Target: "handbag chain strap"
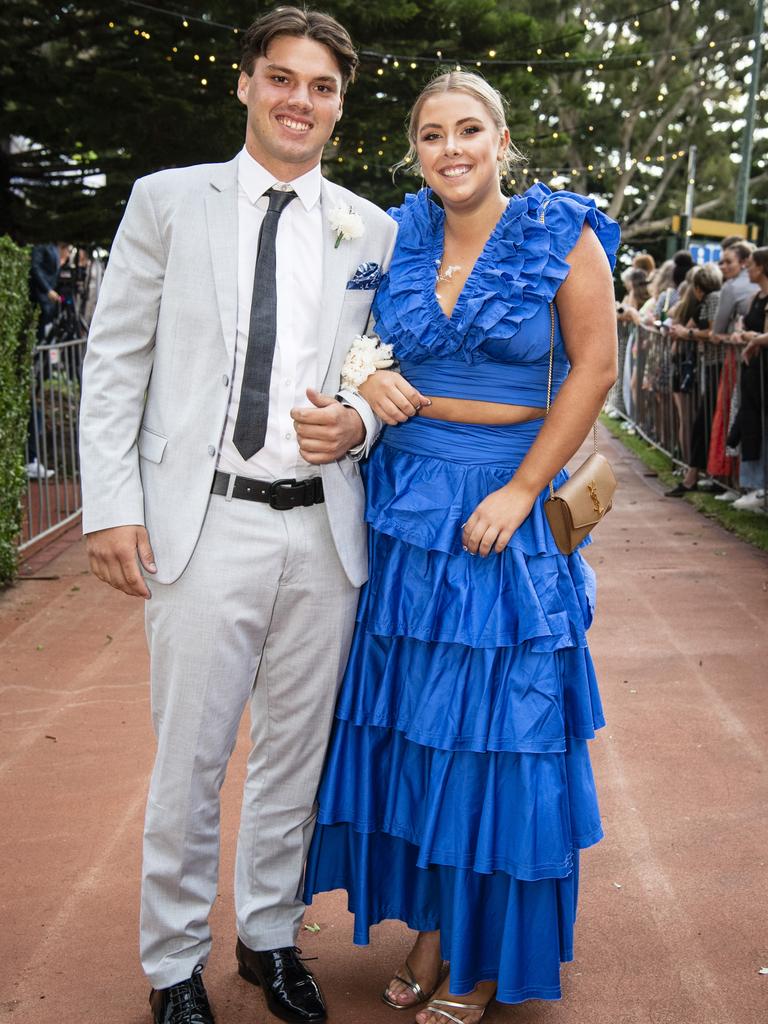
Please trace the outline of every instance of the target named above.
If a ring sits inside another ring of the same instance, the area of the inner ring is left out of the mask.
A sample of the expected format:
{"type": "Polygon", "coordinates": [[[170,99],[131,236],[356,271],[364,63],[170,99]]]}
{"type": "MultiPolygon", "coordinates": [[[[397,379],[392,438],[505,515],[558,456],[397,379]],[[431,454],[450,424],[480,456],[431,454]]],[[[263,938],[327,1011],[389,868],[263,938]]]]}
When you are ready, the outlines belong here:
{"type": "MultiPolygon", "coordinates": [[[[546,412],[549,413],[551,402],[551,396],[553,377],[554,351],[555,335],[555,323],[554,302],[549,302],[550,322],[550,337],[547,393],[546,412]]],[[[593,444],[594,454],[598,454],[597,439],[597,419],[593,425],[592,431],[593,435],[593,444]]],[[[550,499],[554,497],[554,488],[553,481],[550,479],[549,486],[550,499]]],[[[544,213],[547,205],[543,203],[540,214],[540,221],[544,223],[544,213]]]]}

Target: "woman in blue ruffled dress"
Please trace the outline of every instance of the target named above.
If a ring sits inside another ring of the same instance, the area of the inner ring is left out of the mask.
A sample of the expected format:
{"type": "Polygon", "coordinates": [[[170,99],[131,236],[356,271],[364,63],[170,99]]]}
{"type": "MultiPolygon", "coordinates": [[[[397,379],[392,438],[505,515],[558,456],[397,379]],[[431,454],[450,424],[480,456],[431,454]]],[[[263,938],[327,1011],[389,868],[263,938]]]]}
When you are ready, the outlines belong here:
{"type": "Polygon", "coordinates": [[[620,231],[588,198],[535,185],[522,196],[504,197],[499,178],[513,154],[500,96],[479,76],[454,72],[431,81],[416,103],[410,122],[411,160],[429,185],[391,214],[400,224],[396,248],[374,304],[377,335],[393,345],[401,373],[378,371],[360,387],[387,425],[365,468],[370,564],[321,789],[318,822],[308,860],[305,895],[345,888],[355,917],[354,942],[367,944],[370,926],[386,918],[400,919],[420,934],[383,994],[387,1004],[412,1011],[418,1024],[477,1024],[493,996],[503,1003],[560,997],[559,964],[571,959],[580,852],[602,836],[587,743],[604,719],[585,636],[594,608],[594,574],[578,552],[564,557],[555,544],[542,509],[549,480],[564,481],[563,467],[587,435],[616,376],[617,347],[611,271],[620,231]],[[554,326],[553,404],[545,420],[551,322],[554,326]]]}

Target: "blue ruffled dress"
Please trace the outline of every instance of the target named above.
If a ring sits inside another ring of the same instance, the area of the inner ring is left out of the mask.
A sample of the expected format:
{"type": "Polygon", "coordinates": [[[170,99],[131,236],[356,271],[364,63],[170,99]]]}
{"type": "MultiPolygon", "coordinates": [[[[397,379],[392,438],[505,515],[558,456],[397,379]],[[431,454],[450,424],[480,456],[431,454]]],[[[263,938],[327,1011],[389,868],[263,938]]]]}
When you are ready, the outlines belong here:
{"type": "MultiPolygon", "coordinates": [[[[559,964],[570,959],[577,898],[579,850],[596,843],[602,834],[587,744],[604,721],[586,635],[594,609],[594,574],[578,552],[564,557],[554,543],[539,499],[502,554],[479,559],[461,551],[461,526],[483,498],[509,481],[539,431],[542,420],[509,426],[476,426],[416,417],[397,427],[387,427],[365,468],[370,563],[318,802],[318,821],[308,858],[304,899],[322,891],[346,888],[355,919],[354,942],[365,945],[371,925],[391,917],[419,930],[440,929],[443,957],[450,962],[452,993],[467,994],[482,980],[496,980],[500,1002],[559,998],[559,964]]],[[[377,334],[393,345],[404,376],[427,394],[545,407],[550,325],[548,305],[570,270],[566,259],[585,223],[591,225],[613,265],[620,231],[588,198],[539,186],[511,198],[448,319],[435,298],[436,266],[442,255],[444,213],[425,188],[392,214],[400,223],[396,249],[374,304],[377,334]]],[[[569,369],[557,323],[554,393],[569,369]]]]}

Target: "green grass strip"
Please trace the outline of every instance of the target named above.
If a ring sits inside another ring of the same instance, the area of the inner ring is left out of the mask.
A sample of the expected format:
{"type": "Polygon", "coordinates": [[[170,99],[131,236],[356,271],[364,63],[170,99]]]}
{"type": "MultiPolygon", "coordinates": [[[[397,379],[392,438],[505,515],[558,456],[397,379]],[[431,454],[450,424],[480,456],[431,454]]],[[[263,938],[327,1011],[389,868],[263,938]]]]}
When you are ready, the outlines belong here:
{"type": "MultiPolygon", "coordinates": [[[[713,495],[703,491],[696,491],[677,499],[668,499],[686,501],[707,517],[715,521],[727,530],[763,551],[768,551],[768,516],[763,513],[734,509],[730,503],[717,501],[713,495]]],[[[671,487],[678,481],[673,475],[675,465],[669,457],[636,435],[630,435],[620,427],[621,422],[601,414],[600,421],[605,428],[650,469],[657,473],[659,480],[671,487]]]]}

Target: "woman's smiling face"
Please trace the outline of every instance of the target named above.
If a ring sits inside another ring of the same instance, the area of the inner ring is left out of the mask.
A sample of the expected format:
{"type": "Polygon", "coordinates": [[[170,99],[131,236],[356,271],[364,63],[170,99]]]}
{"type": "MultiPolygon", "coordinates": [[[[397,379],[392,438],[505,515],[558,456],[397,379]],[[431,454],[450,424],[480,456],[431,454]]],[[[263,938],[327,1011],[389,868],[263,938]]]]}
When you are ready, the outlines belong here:
{"type": "Polygon", "coordinates": [[[425,181],[439,196],[446,206],[474,205],[489,195],[499,190],[499,164],[509,140],[508,131],[500,132],[489,112],[481,101],[465,92],[456,89],[431,96],[424,102],[419,114],[416,142],[416,150],[425,181]]]}

